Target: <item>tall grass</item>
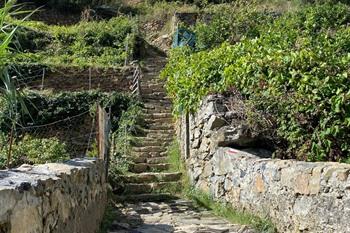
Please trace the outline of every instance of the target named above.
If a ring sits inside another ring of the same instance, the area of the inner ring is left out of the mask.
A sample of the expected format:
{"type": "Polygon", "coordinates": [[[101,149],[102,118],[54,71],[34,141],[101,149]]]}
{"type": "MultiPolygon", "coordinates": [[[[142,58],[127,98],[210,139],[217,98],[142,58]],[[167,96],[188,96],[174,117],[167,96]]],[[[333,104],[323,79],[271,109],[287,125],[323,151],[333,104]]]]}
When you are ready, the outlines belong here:
{"type": "MultiPolygon", "coordinates": [[[[13,41],[15,32],[17,28],[12,25],[7,23],[6,20],[11,15],[22,13],[24,13],[17,10],[18,5],[16,5],[14,0],[5,1],[4,5],[0,10],[0,97],[2,100],[1,102],[6,105],[10,111],[9,111],[7,116],[5,116],[8,120],[11,129],[8,138],[8,142],[7,142],[9,146],[7,160],[7,167],[10,167],[10,165],[12,154],[12,149],[13,139],[15,134],[15,130],[17,122],[16,120],[18,115],[18,106],[21,106],[21,110],[24,112],[28,112],[25,105],[21,98],[21,93],[17,91],[17,89],[14,82],[10,76],[8,71],[9,65],[9,61],[11,54],[10,43],[13,41]]],[[[0,145],[0,150],[3,146],[5,145],[0,145]]]]}

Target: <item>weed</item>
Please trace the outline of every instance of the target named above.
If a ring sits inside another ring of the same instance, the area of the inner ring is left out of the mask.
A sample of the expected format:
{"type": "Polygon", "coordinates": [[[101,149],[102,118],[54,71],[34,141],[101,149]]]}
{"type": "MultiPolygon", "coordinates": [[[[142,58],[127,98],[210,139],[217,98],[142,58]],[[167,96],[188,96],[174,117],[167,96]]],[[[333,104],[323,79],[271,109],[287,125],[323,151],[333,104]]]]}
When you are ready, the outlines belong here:
{"type": "Polygon", "coordinates": [[[205,193],[198,190],[192,188],[187,190],[186,196],[195,202],[199,206],[203,207],[211,211],[217,215],[225,218],[231,222],[237,224],[244,225],[248,225],[254,227],[258,232],[267,233],[273,233],[277,231],[271,221],[266,218],[261,218],[246,212],[240,211],[234,208],[228,204],[214,200],[211,196],[205,193]]]}
{"type": "Polygon", "coordinates": [[[167,190],[194,201],[197,206],[203,207],[211,211],[217,215],[227,219],[231,222],[236,224],[247,225],[254,227],[258,232],[271,233],[276,232],[274,225],[266,218],[261,218],[252,214],[238,210],[229,205],[215,200],[208,194],[194,188],[191,183],[188,175],[186,171],[186,167],[182,159],[178,141],[174,140],[170,146],[168,152],[169,163],[171,164],[169,171],[174,172],[182,172],[182,178],[180,184],[173,184],[172,186],[166,187],[167,190]]]}

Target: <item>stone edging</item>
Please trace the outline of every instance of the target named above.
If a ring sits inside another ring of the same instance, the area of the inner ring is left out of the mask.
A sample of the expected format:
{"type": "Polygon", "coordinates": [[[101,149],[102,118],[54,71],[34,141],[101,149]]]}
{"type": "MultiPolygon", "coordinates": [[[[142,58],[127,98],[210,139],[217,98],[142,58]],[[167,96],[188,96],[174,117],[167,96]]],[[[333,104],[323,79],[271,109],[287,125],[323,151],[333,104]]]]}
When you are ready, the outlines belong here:
{"type": "Polygon", "coordinates": [[[107,201],[107,193],[103,162],[92,159],[76,159],[63,163],[53,163],[33,166],[29,165],[23,165],[17,169],[5,170],[0,170],[0,232],[21,233],[51,233],[55,232],[78,233],[91,233],[96,232],[102,219],[107,201]]]}

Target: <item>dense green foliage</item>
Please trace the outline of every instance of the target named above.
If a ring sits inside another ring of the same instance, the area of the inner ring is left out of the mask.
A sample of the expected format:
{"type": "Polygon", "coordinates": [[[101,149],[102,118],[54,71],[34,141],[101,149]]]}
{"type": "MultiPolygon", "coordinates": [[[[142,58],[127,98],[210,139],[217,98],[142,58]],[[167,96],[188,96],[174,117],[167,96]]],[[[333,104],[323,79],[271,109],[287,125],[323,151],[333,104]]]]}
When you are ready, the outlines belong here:
{"type": "MultiPolygon", "coordinates": [[[[29,164],[34,164],[50,162],[57,162],[67,160],[69,159],[69,154],[67,153],[65,144],[61,142],[55,138],[44,138],[42,139],[38,138],[34,138],[30,136],[24,136],[24,137],[16,141],[13,146],[11,166],[16,166],[20,165],[24,163],[29,164]]],[[[4,135],[0,135],[0,169],[4,169],[6,166],[8,149],[8,144],[4,135]]]]}
{"type": "MultiPolygon", "coordinates": [[[[104,93],[97,91],[83,91],[81,92],[64,92],[53,95],[46,95],[42,93],[34,92],[27,92],[23,99],[29,110],[29,114],[23,114],[19,116],[17,121],[19,126],[24,127],[34,125],[43,125],[58,121],[90,111],[94,113],[96,104],[98,103],[105,107],[108,111],[111,110],[112,114],[112,124],[114,130],[118,128],[118,122],[123,111],[127,109],[133,102],[129,96],[115,92],[113,93],[104,93]]],[[[7,118],[8,112],[7,105],[0,105],[0,129],[4,132],[8,130],[7,118]]]]}
{"type": "Polygon", "coordinates": [[[135,42],[135,22],[125,17],[117,17],[108,21],[90,22],[80,22],[79,24],[71,26],[49,26],[42,23],[32,22],[21,23],[21,25],[15,36],[19,43],[12,44],[22,52],[15,55],[15,63],[38,63],[50,66],[68,66],[91,67],[110,67],[119,66],[123,64],[126,58],[132,56],[135,42]]]}
{"type": "Polygon", "coordinates": [[[100,5],[111,2],[115,2],[112,0],[18,0],[18,3],[33,3],[37,5],[38,6],[44,6],[67,11],[77,11],[81,10],[86,7],[92,7],[98,5],[100,5]]]}
{"type": "Polygon", "coordinates": [[[188,49],[178,49],[173,51],[169,63],[164,71],[163,76],[168,78],[168,91],[174,100],[176,112],[189,111],[195,110],[200,100],[209,93],[226,91],[232,87],[237,88],[258,110],[273,116],[275,122],[278,135],[288,143],[278,156],[314,160],[338,160],[346,159],[350,154],[349,134],[350,130],[349,88],[350,32],[348,25],[350,21],[350,11],[348,6],[340,4],[322,4],[307,7],[297,12],[287,13],[269,24],[260,26],[256,38],[252,39],[248,37],[233,45],[225,43],[219,47],[209,51],[193,53],[188,49]]]}
{"type": "Polygon", "coordinates": [[[135,135],[139,132],[139,128],[142,121],[142,106],[140,102],[135,102],[128,107],[122,114],[120,118],[119,125],[118,129],[113,132],[112,136],[113,148],[111,156],[110,171],[110,175],[111,179],[121,174],[128,172],[129,167],[132,162],[130,159],[131,147],[132,147],[135,135]]]}
{"type": "Polygon", "coordinates": [[[129,106],[127,110],[122,113],[119,123],[119,127],[112,133],[112,145],[109,170],[109,181],[115,190],[122,186],[122,180],[120,177],[121,174],[126,174],[133,162],[131,156],[130,156],[132,152],[131,149],[135,139],[135,135],[139,133],[140,126],[142,125],[142,106],[140,102],[136,101],[129,106]]]}
{"type": "Polygon", "coordinates": [[[205,18],[196,24],[193,29],[196,34],[196,49],[199,50],[207,49],[215,47],[226,41],[232,44],[240,41],[242,37],[249,38],[254,38],[259,36],[260,34],[259,28],[264,25],[272,21],[278,15],[275,13],[263,12],[259,10],[250,9],[250,6],[244,7],[227,7],[226,5],[213,9],[210,14],[210,21],[206,22],[205,18]]]}
{"type": "MultiPolygon", "coordinates": [[[[84,119],[90,114],[94,114],[96,110],[96,104],[99,104],[111,112],[112,130],[115,131],[119,128],[119,121],[122,113],[132,105],[134,105],[134,101],[127,95],[116,93],[104,93],[97,91],[85,91],[81,92],[64,92],[54,95],[35,92],[25,92],[23,99],[29,111],[27,114],[18,114],[16,120],[16,125],[15,129],[16,133],[15,142],[13,148],[13,157],[10,165],[15,166],[22,163],[42,163],[46,161],[58,161],[69,157],[71,154],[69,142],[64,138],[47,138],[46,132],[50,136],[49,125],[58,131],[63,130],[69,126],[73,130],[84,128],[84,126],[71,126],[73,119],[75,124],[85,124],[84,119]]],[[[0,132],[9,134],[12,125],[8,122],[8,105],[5,104],[0,97],[0,132]]],[[[0,142],[0,163],[5,161],[5,152],[9,149],[5,139],[0,142]]],[[[82,139],[88,137],[88,135],[81,135],[82,139]]]]}

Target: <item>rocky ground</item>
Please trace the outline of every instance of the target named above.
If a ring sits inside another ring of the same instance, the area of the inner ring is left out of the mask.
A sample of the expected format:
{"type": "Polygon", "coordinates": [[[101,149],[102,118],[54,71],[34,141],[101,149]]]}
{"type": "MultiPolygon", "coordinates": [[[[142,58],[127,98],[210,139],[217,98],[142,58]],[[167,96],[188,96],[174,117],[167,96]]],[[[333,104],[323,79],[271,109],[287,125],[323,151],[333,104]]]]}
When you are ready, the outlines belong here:
{"type": "Polygon", "coordinates": [[[145,202],[135,203],[117,204],[114,213],[116,217],[110,229],[109,233],[168,233],[172,232],[177,233],[251,233],[255,231],[246,226],[236,225],[232,224],[225,220],[212,214],[210,211],[200,208],[194,207],[190,201],[182,200],[172,200],[174,201],[160,202],[145,202]]]}

